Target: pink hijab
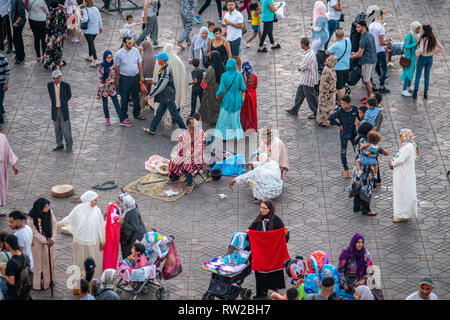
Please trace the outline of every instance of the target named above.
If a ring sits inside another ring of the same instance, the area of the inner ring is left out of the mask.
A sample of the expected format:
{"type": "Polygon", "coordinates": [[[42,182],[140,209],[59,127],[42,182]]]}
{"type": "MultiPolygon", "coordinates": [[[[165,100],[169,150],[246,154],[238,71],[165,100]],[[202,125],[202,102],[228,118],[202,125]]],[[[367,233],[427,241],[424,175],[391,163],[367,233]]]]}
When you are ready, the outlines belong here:
{"type": "Polygon", "coordinates": [[[317,20],[319,16],[322,16],[328,20],[329,20],[328,16],[327,15],[327,9],[325,5],[322,1],[316,1],[314,6],[313,15],[313,27],[316,27],[317,25],[317,20]]]}

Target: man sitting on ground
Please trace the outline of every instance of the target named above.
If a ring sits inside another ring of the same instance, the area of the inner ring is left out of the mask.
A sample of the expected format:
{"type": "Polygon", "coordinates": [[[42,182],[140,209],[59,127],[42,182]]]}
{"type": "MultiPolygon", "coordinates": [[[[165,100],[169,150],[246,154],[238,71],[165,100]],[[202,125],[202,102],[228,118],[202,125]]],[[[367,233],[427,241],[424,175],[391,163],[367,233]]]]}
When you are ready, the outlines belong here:
{"type": "Polygon", "coordinates": [[[186,193],[190,193],[193,188],[193,173],[202,169],[204,165],[205,161],[204,151],[205,147],[205,141],[204,139],[205,135],[204,131],[196,126],[196,122],[194,117],[189,117],[186,122],[188,129],[183,131],[180,136],[169,164],[169,176],[172,181],[178,180],[181,175],[186,174],[186,184],[187,186],[186,193]]]}

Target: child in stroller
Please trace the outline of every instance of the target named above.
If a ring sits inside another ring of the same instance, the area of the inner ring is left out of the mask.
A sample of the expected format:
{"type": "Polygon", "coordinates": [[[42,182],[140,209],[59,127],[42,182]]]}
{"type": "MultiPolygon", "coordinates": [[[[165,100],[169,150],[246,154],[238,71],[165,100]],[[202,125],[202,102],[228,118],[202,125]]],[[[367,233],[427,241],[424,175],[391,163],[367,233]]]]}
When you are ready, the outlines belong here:
{"type": "Polygon", "coordinates": [[[203,268],[213,273],[212,274],[208,289],[203,296],[203,300],[212,300],[216,297],[225,300],[234,300],[240,295],[242,299],[247,300],[251,298],[251,290],[246,288],[241,288],[245,279],[251,272],[251,255],[250,248],[246,233],[240,232],[235,232],[228,248],[226,255],[217,257],[209,261],[203,263],[203,268]]]}
{"type": "Polygon", "coordinates": [[[148,262],[145,253],[145,246],[141,243],[136,242],[133,246],[131,255],[121,262],[119,264],[119,277],[123,279],[129,283],[129,286],[123,288],[128,291],[133,291],[136,283],[136,281],[142,280],[142,272],[133,272],[136,270],[147,266],[148,262]]]}

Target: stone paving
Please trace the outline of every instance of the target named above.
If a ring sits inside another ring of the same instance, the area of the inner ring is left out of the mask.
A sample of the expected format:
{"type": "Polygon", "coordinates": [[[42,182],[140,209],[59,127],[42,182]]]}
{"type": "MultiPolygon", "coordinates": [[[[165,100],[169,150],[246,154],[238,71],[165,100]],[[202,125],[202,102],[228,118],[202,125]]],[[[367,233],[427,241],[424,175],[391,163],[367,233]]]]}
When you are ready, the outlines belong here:
{"type": "MultiPolygon", "coordinates": [[[[322,129],[306,117],[309,110],[305,102],[297,119],[287,115],[284,110],[292,106],[298,81],[297,65],[302,56],[298,40],[303,36],[312,36],[307,28],[311,20],[314,1],[292,0],[288,2],[287,19],[275,25],[275,38],[283,48],[275,53],[257,54],[255,46],[243,49],[243,61],[250,60],[259,79],[258,106],[260,127],[271,127],[278,130],[289,151],[291,169],[285,181],[283,194],[275,201],[277,213],[292,232],[288,247],[291,255],[301,254],[306,256],[315,250],[330,251],[332,263],[336,264],[340,250],[347,245],[353,233],[360,232],[365,236],[366,244],[382,273],[382,288],[387,299],[402,299],[417,289],[418,280],[423,276],[432,276],[436,287],[435,292],[442,299],[450,299],[450,287],[448,242],[450,237],[449,200],[449,183],[444,174],[450,168],[449,111],[449,49],[435,57],[428,100],[423,100],[421,89],[417,101],[400,96],[400,69],[397,58],[386,85],[392,92],[384,97],[383,147],[394,153],[399,149],[398,132],[403,127],[413,128],[421,153],[416,166],[420,218],[400,225],[392,223],[392,180],[386,157],[381,162],[383,184],[375,194],[372,205],[377,217],[367,217],[352,212],[352,202],[348,197],[348,180],[343,180],[339,154],[338,128],[322,129]]],[[[175,142],[170,142],[171,124],[160,125],[157,137],[142,133],[142,127],[148,125],[153,115],[146,111],[147,121],[135,121],[130,128],[120,127],[114,114],[111,127],[105,127],[101,102],[95,99],[97,87],[97,72],[84,61],[88,46],[84,38],[79,44],[65,43],[64,58],[68,64],[63,68],[64,80],[71,84],[73,97],[70,102],[74,147],[73,153],[52,152],[55,142],[46,84],[52,76],[35,62],[31,31],[27,23],[24,33],[27,54],[25,66],[13,67],[9,90],[5,97],[6,119],[4,132],[18,157],[19,176],[10,175],[6,211],[20,209],[28,212],[36,198],[43,196],[50,199],[58,220],[66,216],[75,205],[70,199],[55,199],[50,196],[50,186],[66,183],[74,185],[77,195],[103,181],[116,180],[122,187],[146,174],[144,163],[150,155],[157,154],[167,157],[175,142]]],[[[181,275],[164,283],[172,299],[200,299],[208,286],[211,274],[201,268],[202,262],[224,253],[233,232],[244,231],[258,213],[248,186],[236,186],[232,192],[228,187],[230,177],[204,185],[177,201],[170,203],[134,194],[146,224],[165,234],[174,234],[184,270],[181,275]],[[224,193],[229,197],[221,201],[219,193],[224,193]]],[[[450,8],[449,1],[407,0],[403,1],[379,0],[377,4],[387,11],[387,36],[402,42],[413,20],[432,24],[437,37],[445,47],[450,48],[448,15],[450,8]]],[[[65,288],[66,269],[72,262],[71,238],[58,233],[56,248],[57,285],[54,299],[73,299],[71,292],[65,288]]],[[[173,43],[182,31],[178,0],[165,0],[159,17],[160,43],[173,43]]],[[[124,22],[120,13],[112,16],[103,14],[104,32],[95,39],[98,57],[107,49],[116,50],[120,47],[119,30],[124,22]]],[[[357,0],[342,0],[346,17],[343,26],[347,36],[356,13],[374,2],[357,0]]],[[[100,191],[99,205],[106,214],[106,205],[115,199],[120,190],[100,191]]],[[[358,102],[364,91],[360,83],[352,92],[354,102],[358,102]]],[[[214,2],[201,18],[217,18],[214,2]]],[[[48,292],[33,292],[34,299],[51,299],[48,292]]],[[[252,274],[243,284],[254,290],[255,282],[252,274]]],[[[8,230],[6,217],[0,219],[0,230],[8,230]]],[[[190,72],[186,49],[180,56],[190,72]]],[[[188,116],[190,103],[188,98],[181,116],[188,116]]],[[[153,290],[143,299],[155,299],[153,290]]],[[[140,11],[134,11],[136,21],[140,21],[140,11]]],[[[192,35],[196,34],[200,26],[195,23],[192,35]]],[[[350,149],[347,161],[352,161],[350,149]]]]}

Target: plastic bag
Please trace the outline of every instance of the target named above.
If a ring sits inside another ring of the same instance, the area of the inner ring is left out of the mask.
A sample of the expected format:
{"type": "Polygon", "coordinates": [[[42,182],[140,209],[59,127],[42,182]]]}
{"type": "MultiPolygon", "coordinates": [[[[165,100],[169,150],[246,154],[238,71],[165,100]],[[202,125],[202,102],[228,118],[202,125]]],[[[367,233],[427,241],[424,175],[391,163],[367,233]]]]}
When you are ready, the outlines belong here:
{"type": "Polygon", "coordinates": [[[181,261],[174,244],[173,240],[170,245],[169,252],[162,270],[163,279],[168,280],[175,277],[182,272],[182,270],[181,261]]]}
{"type": "Polygon", "coordinates": [[[273,4],[277,7],[279,8],[275,11],[275,14],[278,20],[283,20],[285,18],[284,15],[284,7],[286,6],[286,2],[278,2],[273,4]]]}

